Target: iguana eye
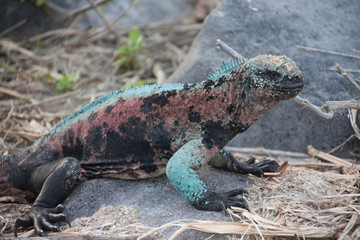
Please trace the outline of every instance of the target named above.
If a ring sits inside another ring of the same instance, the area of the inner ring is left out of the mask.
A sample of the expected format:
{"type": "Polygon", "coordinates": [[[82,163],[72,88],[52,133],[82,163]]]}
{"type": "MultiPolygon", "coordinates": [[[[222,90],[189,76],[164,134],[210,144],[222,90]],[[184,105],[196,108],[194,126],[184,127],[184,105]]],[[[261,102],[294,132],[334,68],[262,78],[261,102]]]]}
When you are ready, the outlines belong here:
{"type": "Polygon", "coordinates": [[[276,79],[277,79],[281,78],[281,74],[279,72],[273,71],[267,71],[266,74],[267,75],[271,78],[275,80],[276,79]]]}

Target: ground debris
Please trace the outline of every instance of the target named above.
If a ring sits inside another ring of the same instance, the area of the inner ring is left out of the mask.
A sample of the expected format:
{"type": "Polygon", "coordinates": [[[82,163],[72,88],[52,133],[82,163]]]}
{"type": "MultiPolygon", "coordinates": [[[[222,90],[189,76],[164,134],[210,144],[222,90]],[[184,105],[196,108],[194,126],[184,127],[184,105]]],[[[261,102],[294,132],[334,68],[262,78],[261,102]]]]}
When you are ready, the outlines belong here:
{"type": "Polygon", "coordinates": [[[62,232],[62,234],[75,234],[108,235],[131,235],[143,233],[148,229],[140,223],[140,216],[138,212],[134,207],[128,206],[112,206],[104,205],[90,217],[84,217],[75,219],[72,223],[72,227],[67,229],[62,232]]]}
{"type": "MultiPolygon", "coordinates": [[[[247,198],[250,208],[250,212],[240,208],[232,208],[227,210],[231,217],[231,221],[226,222],[187,220],[181,220],[169,223],[148,232],[148,233],[161,232],[165,229],[175,226],[179,228],[170,238],[181,237],[181,233],[187,229],[191,229],[208,233],[232,235],[231,239],[293,239],[297,236],[301,239],[349,239],[357,234],[356,226],[360,225],[360,177],[359,166],[344,167],[340,168],[334,164],[324,164],[314,159],[305,158],[301,162],[299,154],[287,152],[277,157],[284,159],[287,155],[296,158],[296,162],[292,161],[286,169],[279,175],[262,178],[258,178],[254,176],[249,176],[253,184],[248,190],[249,194],[247,198]]],[[[257,149],[258,159],[265,159],[271,154],[271,150],[257,149]]],[[[247,157],[235,151],[236,157],[247,159],[247,157]]],[[[279,150],[273,152],[279,155],[279,150]]],[[[254,148],[251,153],[256,153],[254,148]]],[[[246,148],[244,152],[250,152],[246,148]]],[[[232,150],[242,150],[234,148],[232,150]]]]}

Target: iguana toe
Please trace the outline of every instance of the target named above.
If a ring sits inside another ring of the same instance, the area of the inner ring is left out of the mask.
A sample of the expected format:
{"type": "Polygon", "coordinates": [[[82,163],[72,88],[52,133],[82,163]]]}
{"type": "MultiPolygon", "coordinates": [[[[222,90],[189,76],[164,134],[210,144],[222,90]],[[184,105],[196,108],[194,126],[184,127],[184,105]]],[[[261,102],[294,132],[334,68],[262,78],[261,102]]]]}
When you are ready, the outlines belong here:
{"type": "Polygon", "coordinates": [[[21,219],[16,219],[14,229],[15,238],[17,236],[17,232],[19,227],[27,228],[28,227],[34,226],[35,231],[37,235],[41,236],[45,236],[45,231],[59,232],[60,230],[54,223],[66,221],[69,225],[71,224],[64,213],[64,207],[61,203],[57,207],[53,208],[49,208],[34,206],[30,209],[27,220],[21,219]]]}
{"type": "Polygon", "coordinates": [[[246,200],[237,196],[239,195],[248,192],[245,190],[240,188],[240,189],[233,190],[222,194],[213,192],[208,195],[208,197],[204,198],[196,203],[193,204],[194,207],[199,210],[216,211],[226,210],[228,208],[232,206],[234,207],[238,207],[243,208],[249,210],[248,204],[247,204],[246,200]]]}
{"type": "Polygon", "coordinates": [[[279,164],[276,161],[272,160],[265,160],[258,163],[253,163],[255,162],[255,158],[251,158],[245,162],[245,165],[244,165],[240,163],[235,163],[237,169],[240,169],[245,172],[248,173],[252,174],[259,177],[263,176],[265,172],[274,172],[279,168],[279,164]]]}
{"type": "Polygon", "coordinates": [[[262,161],[253,165],[253,166],[258,168],[262,170],[264,172],[274,172],[279,168],[279,164],[276,161],[272,160],[266,160],[262,161]]]}

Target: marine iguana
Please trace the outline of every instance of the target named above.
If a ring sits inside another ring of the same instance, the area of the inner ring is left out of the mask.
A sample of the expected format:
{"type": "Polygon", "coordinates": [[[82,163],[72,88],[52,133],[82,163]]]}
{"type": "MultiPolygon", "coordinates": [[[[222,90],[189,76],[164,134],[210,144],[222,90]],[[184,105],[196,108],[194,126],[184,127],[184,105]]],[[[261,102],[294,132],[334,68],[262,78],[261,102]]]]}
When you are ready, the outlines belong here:
{"type": "Polygon", "coordinates": [[[165,173],[173,186],[189,203],[199,210],[219,211],[230,206],[248,208],[247,202],[238,196],[246,190],[240,188],[223,194],[211,192],[194,171],[205,163],[242,173],[251,173],[260,177],[265,171],[275,171],[279,165],[274,161],[266,161],[255,164],[238,162],[223,148],[233,137],[249,128],[251,124],[280,101],[290,99],[297,95],[303,87],[302,73],[292,60],[284,56],[261,55],[246,61],[236,60],[226,63],[210,75],[208,79],[200,83],[159,85],[146,86],[115,91],[83,108],[61,122],[21,154],[0,158],[0,192],[2,196],[12,194],[15,190],[32,192],[37,196],[26,220],[17,219],[13,228],[16,236],[18,227],[34,227],[37,234],[43,236],[46,231],[59,231],[56,222],[67,221],[62,203],[77,182],[92,178],[107,177],[134,180],[155,177],[165,173]]]}

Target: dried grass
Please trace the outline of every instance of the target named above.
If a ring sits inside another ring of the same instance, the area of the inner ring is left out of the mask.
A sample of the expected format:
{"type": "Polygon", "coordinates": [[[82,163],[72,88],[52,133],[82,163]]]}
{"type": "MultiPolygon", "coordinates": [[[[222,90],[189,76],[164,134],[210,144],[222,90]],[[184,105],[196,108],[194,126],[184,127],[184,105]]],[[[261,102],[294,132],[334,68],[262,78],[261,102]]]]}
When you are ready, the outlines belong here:
{"type": "MultiPolygon", "coordinates": [[[[186,229],[190,229],[215,234],[234,234],[233,239],[264,239],[268,237],[275,239],[292,239],[296,236],[305,239],[311,238],[330,239],[357,239],[358,234],[356,228],[360,223],[360,193],[359,189],[360,179],[359,166],[345,167],[340,168],[334,165],[326,165],[324,170],[324,165],[313,159],[300,162],[298,158],[298,164],[302,167],[290,166],[279,176],[275,178],[258,178],[250,176],[254,185],[248,189],[249,193],[248,200],[252,212],[237,208],[232,208],[227,210],[233,221],[228,222],[181,220],[173,222],[152,230],[148,234],[161,231],[171,226],[181,227],[169,239],[174,239],[180,236],[186,229]],[[303,167],[310,164],[311,168],[303,167]],[[318,165],[318,169],[313,168],[318,165]]],[[[258,159],[270,154],[269,150],[265,155],[258,151],[258,159]]]]}
{"type": "Polygon", "coordinates": [[[61,233],[63,234],[100,235],[135,236],[135,234],[140,235],[147,231],[146,227],[140,223],[140,216],[138,212],[134,207],[128,206],[122,206],[120,205],[115,207],[113,206],[104,205],[90,217],[84,217],[76,219],[72,222],[72,227],[65,230],[61,233]]]}

